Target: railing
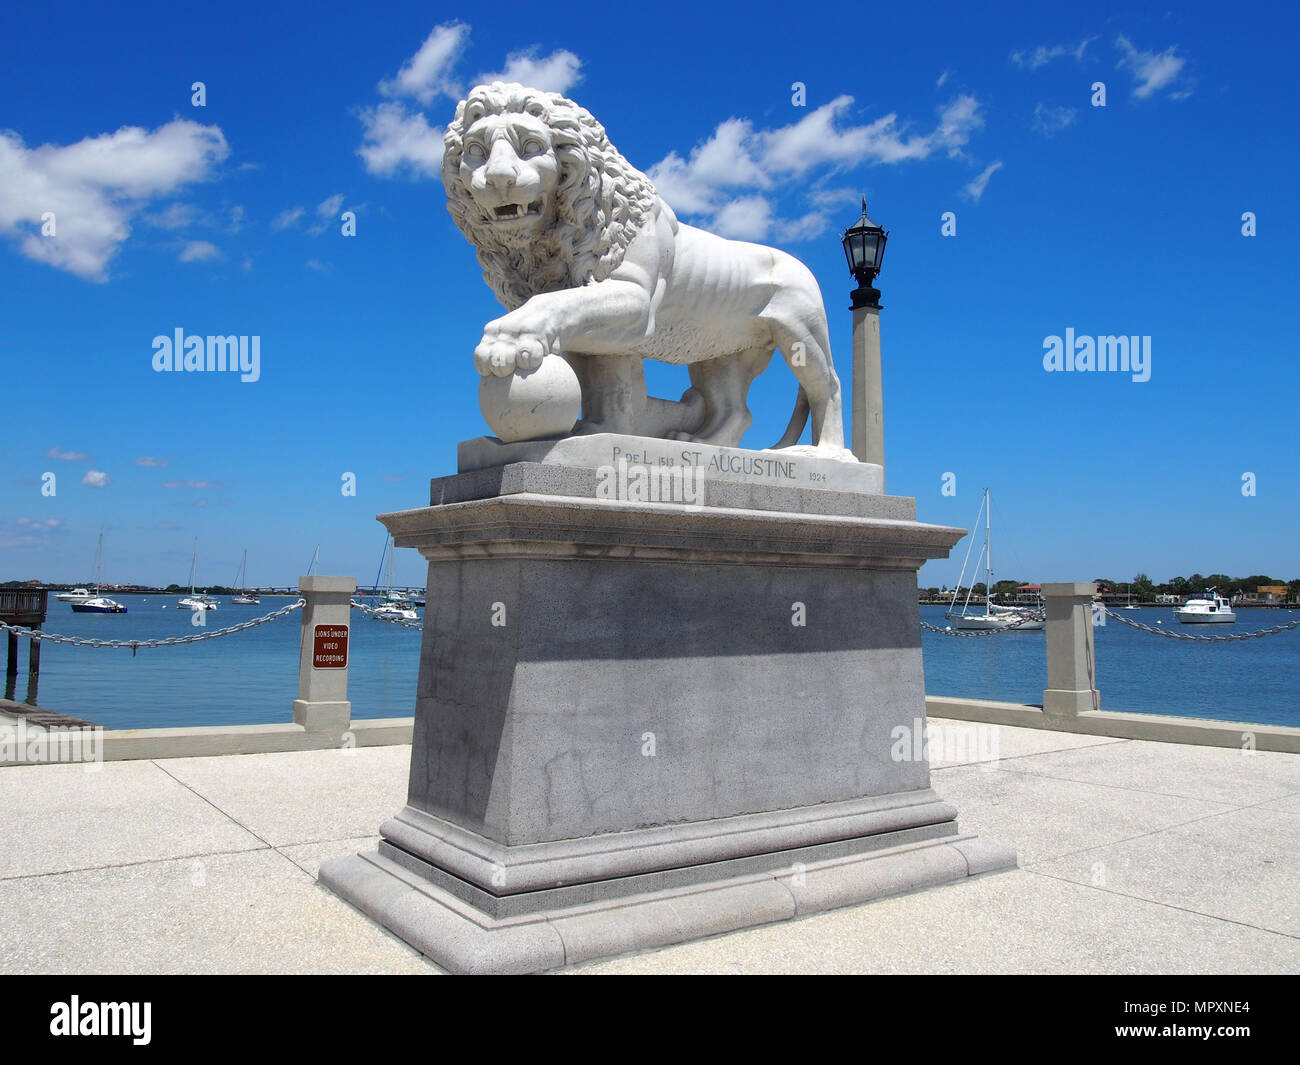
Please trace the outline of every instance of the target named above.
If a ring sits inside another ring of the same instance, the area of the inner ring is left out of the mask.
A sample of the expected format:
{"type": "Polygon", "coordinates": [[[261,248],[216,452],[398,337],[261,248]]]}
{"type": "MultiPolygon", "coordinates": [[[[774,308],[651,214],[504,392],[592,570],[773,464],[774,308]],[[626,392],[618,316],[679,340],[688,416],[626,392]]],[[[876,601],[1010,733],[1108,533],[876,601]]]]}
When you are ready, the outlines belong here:
{"type": "Polygon", "coordinates": [[[47,601],[48,593],[46,589],[21,589],[7,588],[0,590],[0,616],[19,615],[44,615],[47,610],[47,601]]]}

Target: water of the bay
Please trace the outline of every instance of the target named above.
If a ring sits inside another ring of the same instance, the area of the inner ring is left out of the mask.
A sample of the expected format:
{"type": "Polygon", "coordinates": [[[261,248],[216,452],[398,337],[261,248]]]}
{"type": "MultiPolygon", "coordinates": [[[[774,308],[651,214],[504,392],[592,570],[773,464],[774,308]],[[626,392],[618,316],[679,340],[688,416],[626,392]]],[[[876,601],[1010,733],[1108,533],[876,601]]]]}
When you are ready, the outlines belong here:
{"type": "MultiPolygon", "coordinates": [[[[80,648],[46,642],[42,655],[37,704],[112,728],[265,723],[289,721],[296,692],[301,614],[296,613],[247,631],[190,645],[138,651],[80,648]]],[[[1098,685],[1103,709],[1300,726],[1300,693],[1296,684],[1300,651],[1300,629],[1252,640],[1208,645],[1159,638],[1110,621],[1095,632],[1098,685]]],[[[967,639],[926,632],[922,640],[928,694],[1040,704],[1046,681],[1045,634],[1038,630],[967,639]]],[[[372,620],[354,611],[351,636],[349,690],[355,719],[408,716],[414,711],[420,632],[372,620]]],[[[117,595],[130,612],[123,615],[78,614],[51,599],[47,631],[107,639],[138,640],[198,633],[188,609],[177,608],[176,596],[117,595]]],[[[1199,635],[1247,632],[1300,618],[1300,612],[1273,609],[1241,610],[1235,625],[1179,626],[1169,608],[1146,608],[1124,614],[1141,622],[1199,635]]],[[[207,618],[207,629],[220,628],[264,614],[292,600],[265,596],[260,606],[236,606],[225,600],[207,618]]],[[[921,619],[943,627],[944,607],[921,606],[921,619]]],[[[17,679],[19,700],[26,694],[25,668],[17,679]]]]}

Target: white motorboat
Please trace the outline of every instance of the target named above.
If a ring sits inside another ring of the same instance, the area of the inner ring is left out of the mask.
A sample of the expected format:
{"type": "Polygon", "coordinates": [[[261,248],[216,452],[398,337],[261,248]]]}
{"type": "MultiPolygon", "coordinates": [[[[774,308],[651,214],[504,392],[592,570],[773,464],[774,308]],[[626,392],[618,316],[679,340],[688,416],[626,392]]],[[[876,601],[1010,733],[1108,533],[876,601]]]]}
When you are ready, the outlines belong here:
{"type": "Polygon", "coordinates": [[[955,622],[956,627],[961,630],[1004,631],[1038,631],[1044,629],[1045,623],[1038,615],[1010,606],[994,606],[991,602],[993,588],[990,545],[991,535],[991,492],[987,487],[976,520],[976,527],[981,514],[985,517],[986,534],[980,557],[977,561],[974,573],[978,572],[980,561],[985,563],[985,592],[984,613],[968,614],[973,585],[967,591],[967,596],[960,614],[955,612],[956,599],[964,580],[965,571],[974,541],[969,545],[966,559],[946,617],[955,622]]]}
{"type": "Polygon", "coordinates": [[[1205,598],[1189,599],[1182,607],[1174,609],[1174,615],[1180,623],[1189,624],[1220,623],[1235,623],[1236,616],[1227,600],[1210,588],[1205,594],[1205,598]]]}
{"type": "Polygon", "coordinates": [[[186,607],[192,610],[205,610],[217,609],[218,603],[214,598],[208,595],[196,594],[195,589],[195,580],[197,560],[197,538],[195,538],[190,577],[190,592],[189,596],[179,599],[177,603],[178,607],[186,607]]]}
{"type": "Polygon", "coordinates": [[[412,607],[397,603],[385,603],[374,609],[373,616],[378,619],[385,620],[400,620],[419,621],[419,616],[416,610],[412,607]]]}
{"type": "Polygon", "coordinates": [[[92,598],[92,594],[86,588],[74,588],[72,590],[55,594],[54,598],[59,601],[70,602],[77,602],[86,600],[92,598]]]}
{"type": "MultiPolygon", "coordinates": [[[[109,598],[101,596],[102,584],[101,580],[102,560],[103,528],[101,527],[98,543],[96,565],[96,588],[94,596],[80,597],[70,602],[71,608],[74,612],[85,613],[108,613],[115,614],[128,612],[126,607],[109,598]]],[[[75,591],[85,591],[83,588],[75,591]]]]}

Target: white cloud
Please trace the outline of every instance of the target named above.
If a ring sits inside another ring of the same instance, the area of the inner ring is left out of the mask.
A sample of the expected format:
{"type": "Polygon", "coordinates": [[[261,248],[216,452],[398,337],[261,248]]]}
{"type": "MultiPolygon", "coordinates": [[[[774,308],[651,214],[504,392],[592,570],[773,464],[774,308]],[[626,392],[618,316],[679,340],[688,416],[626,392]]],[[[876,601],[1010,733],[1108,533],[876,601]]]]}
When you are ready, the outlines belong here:
{"type": "Polygon", "coordinates": [[[394,79],[379,82],[379,91],[386,96],[409,96],[428,106],[437,95],[458,96],[460,90],[451,76],[451,69],[459,59],[468,37],[469,25],[453,22],[436,26],[415,54],[403,66],[394,79]]]}
{"type": "Polygon", "coordinates": [[[322,273],[328,272],[328,265],[320,260],[315,258],[305,261],[305,267],[314,271],[322,273]]]}
{"type": "Polygon", "coordinates": [[[220,250],[212,243],[205,241],[191,241],[186,243],[179,256],[179,261],[184,263],[206,261],[222,258],[220,250]]]}
{"type": "Polygon", "coordinates": [[[962,192],[963,196],[976,202],[980,200],[993,174],[1003,166],[1002,161],[996,161],[989,166],[963,188],[962,192]]]}
{"type": "Polygon", "coordinates": [[[789,242],[809,241],[815,239],[825,232],[829,224],[826,215],[820,212],[811,212],[799,218],[791,220],[777,220],[774,224],[774,235],[782,241],[789,242]]]}
{"type": "Polygon", "coordinates": [[[305,210],[301,205],[280,212],[271,223],[273,230],[282,230],[294,227],[303,216],[305,210]]]}
{"type": "MultiPolygon", "coordinates": [[[[1159,54],[1138,50],[1125,36],[1119,35],[1116,41],[1116,47],[1121,53],[1117,65],[1117,69],[1127,69],[1137,82],[1132,94],[1138,98],[1146,98],[1176,83],[1186,63],[1186,58],[1176,55],[1176,46],[1172,46],[1159,54]]],[[[1192,91],[1188,88],[1182,91],[1170,93],[1172,98],[1181,99],[1189,95],[1192,91]]]]}
{"type": "Polygon", "coordinates": [[[89,457],[87,454],[78,452],[64,451],[56,446],[50,449],[47,453],[47,457],[65,461],[86,461],[89,457]]]}
{"type": "Polygon", "coordinates": [[[142,216],[141,220],[155,227],[173,230],[187,228],[200,220],[200,213],[194,205],[174,202],[161,212],[142,216]]]}
{"type": "Polygon", "coordinates": [[[338,192],[323,201],[314,209],[318,220],[307,229],[312,236],[318,236],[325,232],[331,222],[338,217],[344,202],[344,194],[338,192]]]}
{"type": "Polygon", "coordinates": [[[152,131],[130,126],[64,146],[48,144],[28,149],[17,132],[0,131],[0,208],[0,232],[16,240],[23,255],[92,281],[106,281],[108,264],[131,233],[130,219],[148,200],[173,195],[180,186],[208,178],[230,151],[220,128],[178,118],[152,131]],[[54,213],[55,235],[42,236],[42,214],[54,213]]]}
{"type": "Polygon", "coordinates": [[[476,79],[479,84],[495,81],[513,82],[529,87],[563,94],[582,79],[581,61],[572,51],[558,50],[543,58],[536,57],[537,48],[527,50],[509,53],[503,71],[495,74],[482,74],[476,79]]]}
{"type": "Polygon", "coordinates": [[[732,117],[719,124],[711,137],[691,150],[686,158],[672,151],[647,171],[665,201],[684,214],[694,216],[722,234],[752,240],[771,234],[783,240],[810,240],[827,229],[826,211],[857,198],[846,189],[808,191],[809,174],[819,168],[837,169],[864,164],[891,164],[927,158],[940,150],[955,158],[984,123],[978,99],[963,93],[939,109],[936,127],[928,133],[913,131],[893,112],[861,126],[846,123],[854,98],[842,95],[787,126],[757,131],[749,120],[732,117]],[[772,196],[785,190],[805,195],[819,209],[792,220],[773,217],[772,196]]]}
{"type": "Polygon", "coordinates": [[[1072,56],[1081,63],[1088,45],[1098,37],[1094,36],[1082,38],[1078,45],[1039,46],[1029,52],[1021,51],[1012,52],[1010,58],[1017,65],[1024,69],[1036,70],[1048,64],[1055,59],[1066,56],[1072,56]]]}
{"type": "Polygon", "coordinates": [[[945,69],[938,79],[937,79],[935,87],[940,88],[947,82],[951,74],[950,70],[945,69]]]}
{"type": "Polygon", "coordinates": [[[99,488],[105,487],[109,482],[109,476],[103,471],[88,470],[82,480],[81,485],[99,488]]]}
{"type": "Polygon", "coordinates": [[[154,468],[165,467],[169,465],[169,460],[150,456],[142,456],[135,460],[136,466],[154,468]]]}
{"type": "Polygon", "coordinates": [[[364,141],[358,151],[370,173],[382,176],[392,176],[404,170],[416,177],[435,177],[439,175],[443,153],[443,130],[438,127],[431,127],[423,114],[416,112],[407,112],[400,103],[391,102],[364,109],[361,114],[364,130],[364,141]]]}
{"type": "Polygon", "coordinates": [[[771,205],[764,196],[754,195],[732,200],[715,212],[712,225],[719,235],[742,240],[760,240],[766,237],[771,227],[771,205]]]}
{"type": "Polygon", "coordinates": [[[241,205],[234,205],[229,212],[229,231],[233,234],[238,233],[243,227],[245,219],[245,208],[241,205]]]}
{"type": "Polygon", "coordinates": [[[1050,107],[1044,103],[1040,102],[1035,107],[1032,120],[1032,130],[1045,136],[1051,136],[1063,130],[1073,124],[1077,117],[1077,110],[1069,107],[1050,107]]]}

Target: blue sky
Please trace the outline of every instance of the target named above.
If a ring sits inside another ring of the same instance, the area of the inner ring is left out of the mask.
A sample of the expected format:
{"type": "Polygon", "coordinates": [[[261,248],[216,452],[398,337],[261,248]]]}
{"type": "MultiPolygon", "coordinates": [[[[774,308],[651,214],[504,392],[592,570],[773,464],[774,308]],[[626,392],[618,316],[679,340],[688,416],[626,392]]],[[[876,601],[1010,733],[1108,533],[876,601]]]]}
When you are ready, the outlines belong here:
{"type": "MultiPolygon", "coordinates": [[[[890,492],[917,496],[920,520],[969,526],[985,484],[993,488],[998,574],[1038,580],[1225,572],[1300,577],[1300,479],[1295,458],[1296,320],[1297,15],[1276,6],[1090,6],[1069,12],[1010,5],[747,4],[742,12],[691,5],[576,7],[572,20],[539,18],[536,4],[383,6],[228,4],[176,8],[49,4],[10,13],[0,51],[0,317],[5,350],[0,448],[0,578],[86,579],[103,524],[106,581],[183,582],[198,536],[201,582],[229,582],[246,546],[252,584],[292,582],[320,544],[321,570],[373,579],[385,535],[373,515],[425,504],[428,477],[454,472],[456,441],[483,434],[471,355],[484,322],[501,313],[448,213],[437,171],[442,131],[463,91],[486,75],[506,74],[578,99],[686,222],[789,249],[813,269],[826,297],[839,375],[850,382],[848,278],[838,240],[863,194],[891,237],[882,277],[887,469],[890,492]],[[153,372],[152,339],[180,327],[187,333],[260,336],[260,379],[153,372]],[[1043,339],[1064,333],[1151,336],[1151,376],[1045,372],[1043,339]],[[340,494],[342,473],[357,475],[356,497],[340,494]],[[355,213],[356,236],[341,234],[343,211],[355,213]],[[206,107],[191,105],[195,81],[205,83],[206,107]],[[941,495],[944,473],[956,474],[956,496],[941,495]],[[956,236],[940,233],[947,211],[956,213],[956,236]],[[54,211],[56,234],[41,235],[44,212],[54,211]],[[1106,106],[1093,106],[1094,82],[1105,83],[1106,106]],[[1254,212],[1256,236],[1242,235],[1244,212],[1254,212]],[[42,495],[43,474],[55,474],[56,495],[42,495]],[[1243,474],[1255,474],[1256,495],[1242,495],[1243,474]]],[[[750,446],[768,445],[784,428],[796,386],[779,359],[752,391],[750,446]]],[[[951,562],[926,565],[923,584],[954,583],[965,543],[951,562]]],[[[665,367],[649,376],[659,395],[680,395],[685,372],[665,367]]],[[[419,556],[401,551],[397,581],[423,583],[419,556]]]]}

